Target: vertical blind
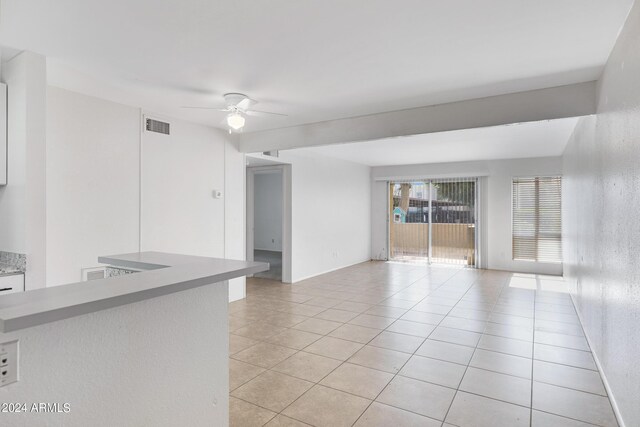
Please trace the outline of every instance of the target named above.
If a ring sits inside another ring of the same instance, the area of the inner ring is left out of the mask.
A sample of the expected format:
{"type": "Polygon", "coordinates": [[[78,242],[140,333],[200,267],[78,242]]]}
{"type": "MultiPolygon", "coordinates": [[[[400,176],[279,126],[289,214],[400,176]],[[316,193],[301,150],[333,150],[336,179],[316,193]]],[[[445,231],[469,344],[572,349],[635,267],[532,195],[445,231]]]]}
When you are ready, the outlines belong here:
{"type": "Polygon", "coordinates": [[[390,258],[395,260],[414,261],[425,260],[429,262],[476,266],[476,178],[452,178],[451,179],[421,180],[390,183],[390,214],[389,238],[390,258]]]}
{"type": "Polygon", "coordinates": [[[562,184],[561,177],[531,177],[529,178],[514,178],[512,191],[513,197],[512,205],[513,211],[512,222],[513,259],[543,262],[562,262],[562,245],[561,236],[562,232],[561,215],[561,190],[562,184]]]}

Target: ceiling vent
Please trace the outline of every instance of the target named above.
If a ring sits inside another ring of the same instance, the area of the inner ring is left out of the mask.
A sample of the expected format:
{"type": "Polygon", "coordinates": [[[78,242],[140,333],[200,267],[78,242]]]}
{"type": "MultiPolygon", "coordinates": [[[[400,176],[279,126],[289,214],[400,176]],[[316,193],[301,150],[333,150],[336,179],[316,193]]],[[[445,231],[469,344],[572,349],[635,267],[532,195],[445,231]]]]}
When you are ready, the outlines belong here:
{"type": "Polygon", "coordinates": [[[145,130],[148,132],[153,132],[168,135],[170,134],[170,125],[169,123],[149,118],[145,118],[145,130]]]}

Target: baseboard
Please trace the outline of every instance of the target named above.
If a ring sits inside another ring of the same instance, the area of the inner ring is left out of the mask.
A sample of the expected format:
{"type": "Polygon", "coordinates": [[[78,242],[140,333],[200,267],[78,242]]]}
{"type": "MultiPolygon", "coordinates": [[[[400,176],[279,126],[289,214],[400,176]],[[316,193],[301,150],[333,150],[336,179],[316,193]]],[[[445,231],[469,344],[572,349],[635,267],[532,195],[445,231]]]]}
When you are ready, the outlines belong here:
{"type": "Polygon", "coordinates": [[[325,271],[314,274],[300,278],[296,279],[296,280],[291,282],[291,284],[295,284],[295,283],[315,277],[325,274],[333,272],[341,269],[350,267],[355,265],[370,262],[373,260],[368,259],[363,261],[358,261],[353,263],[338,267],[326,270],[325,271]]]}
{"type": "Polygon", "coordinates": [[[500,271],[520,274],[524,274],[537,275],[546,276],[563,277],[565,273],[556,273],[534,272],[530,272],[514,269],[502,268],[501,266],[500,268],[496,267],[487,267],[481,269],[487,270],[500,271]]]}
{"type": "Polygon", "coordinates": [[[569,293],[581,325],[584,334],[590,349],[596,365],[601,377],[609,399],[611,403],[614,414],[619,425],[619,427],[626,427],[620,411],[609,383],[607,379],[602,366],[592,344],[592,342],[584,326],[584,323],[574,296],[572,293],[569,293]]]}

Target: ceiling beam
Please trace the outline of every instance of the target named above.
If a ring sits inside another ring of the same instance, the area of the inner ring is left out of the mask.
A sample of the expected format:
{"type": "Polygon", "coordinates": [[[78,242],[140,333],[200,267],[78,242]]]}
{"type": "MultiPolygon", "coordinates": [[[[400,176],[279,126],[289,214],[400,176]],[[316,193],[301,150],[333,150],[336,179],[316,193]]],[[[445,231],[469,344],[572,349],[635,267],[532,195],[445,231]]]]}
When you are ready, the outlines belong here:
{"type": "Polygon", "coordinates": [[[596,81],[509,94],[416,108],[321,122],[264,131],[246,133],[239,136],[239,149],[243,152],[257,152],[373,140],[385,138],[510,124],[582,116],[594,114],[596,110],[596,81]]]}

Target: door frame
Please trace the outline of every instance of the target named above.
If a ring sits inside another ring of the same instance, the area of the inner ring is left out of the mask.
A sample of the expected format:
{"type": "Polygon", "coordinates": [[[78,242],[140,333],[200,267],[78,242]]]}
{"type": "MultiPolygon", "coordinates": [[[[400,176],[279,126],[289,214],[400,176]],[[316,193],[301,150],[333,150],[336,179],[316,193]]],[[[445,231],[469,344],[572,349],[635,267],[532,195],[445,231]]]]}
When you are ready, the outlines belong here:
{"type": "Polygon", "coordinates": [[[255,175],[261,173],[272,171],[280,171],[282,179],[282,255],[282,274],[281,281],[284,283],[292,283],[292,190],[291,165],[287,164],[278,164],[266,166],[247,166],[246,171],[247,175],[246,204],[246,239],[247,261],[254,261],[254,251],[255,199],[255,175]]]}
{"type": "Polygon", "coordinates": [[[485,207],[486,177],[481,175],[463,176],[448,176],[425,178],[408,178],[386,179],[386,194],[387,216],[386,226],[387,230],[387,261],[393,261],[391,254],[391,222],[393,215],[391,184],[406,182],[422,182],[429,184],[429,234],[427,264],[432,265],[432,207],[433,183],[440,180],[453,179],[457,179],[475,182],[474,201],[474,216],[475,220],[474,235],[474,263],[473,268],[487,268],[484,254],[486,250],[485,221],[485,207]]]}

